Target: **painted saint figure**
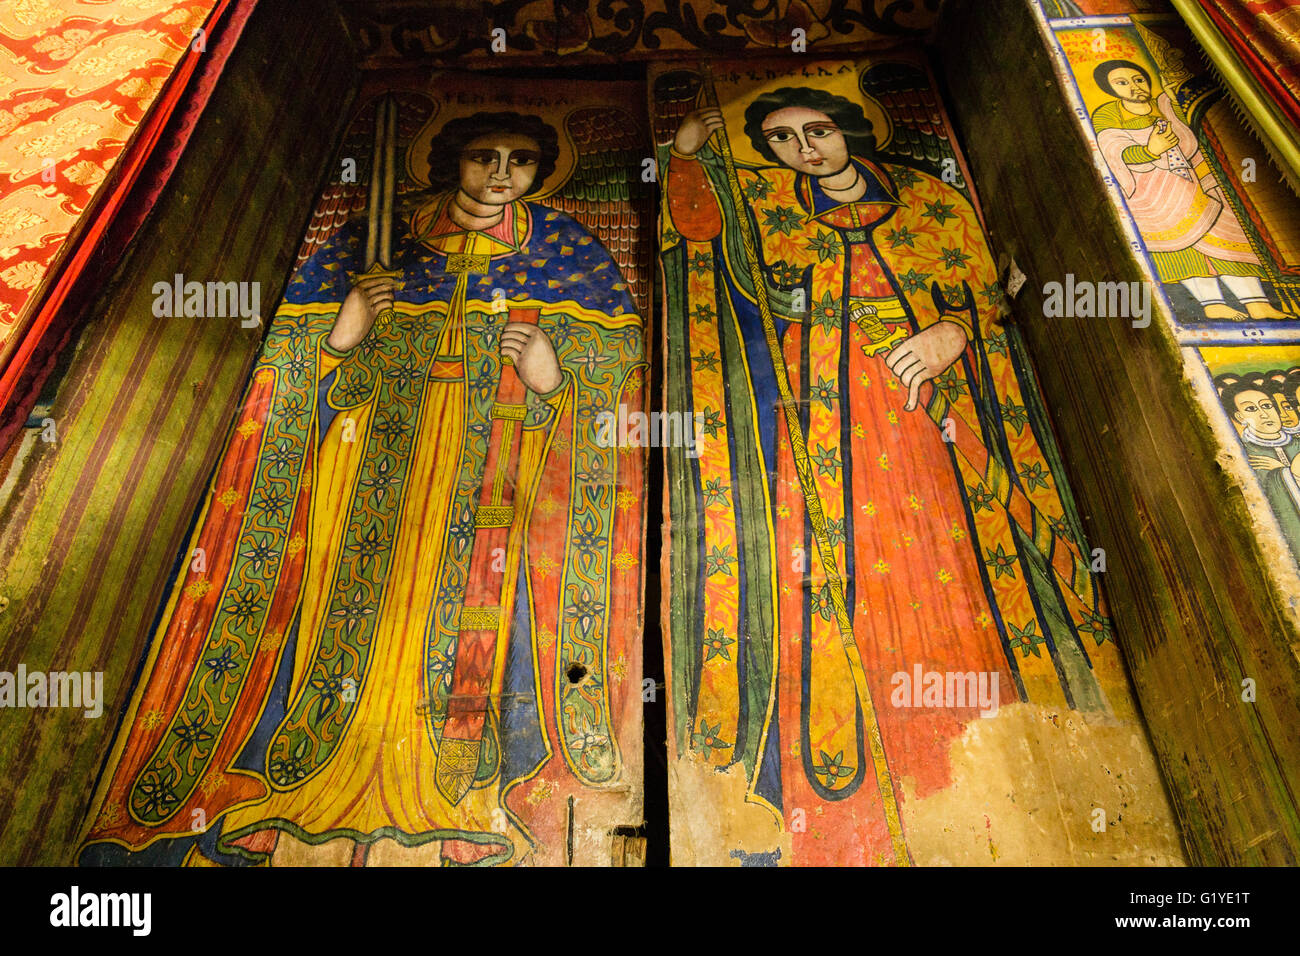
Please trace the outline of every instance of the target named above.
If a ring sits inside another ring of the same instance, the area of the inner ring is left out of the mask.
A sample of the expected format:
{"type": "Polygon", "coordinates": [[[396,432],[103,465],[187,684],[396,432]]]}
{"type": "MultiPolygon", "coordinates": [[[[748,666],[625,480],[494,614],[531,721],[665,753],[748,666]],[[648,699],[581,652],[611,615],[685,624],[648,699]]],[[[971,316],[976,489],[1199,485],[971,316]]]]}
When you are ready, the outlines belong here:
{"type": "Polygon", "coordinates": [[[558,210],[527,198],[554,172],[560,151],[556,130],[539,117],[499,111],[448,119],[428,143],[428,190],[396,237],[395,264],[402,281],[363,275],[364,222],[348,223],[298,271],[277,316],[193,542],[209,556],[206,572],[184,574],[163,614],[143,681],[124,725],[83,862],[120,862],[121,849],[152,852],[157,862],[364,862],[371,851],[387,860],[471,866],[513,860],[562,844],[564,794],[619,782],[621,762],[609,668],[629,635],[606,619],[636,617],[638,589],[611,587],[618,548],[639,547],[640,515],[615,490],[640,487],[636,460],[599,448],[586,408],[634,402],[641,361],[641,322],[616,262],[580,223],[558,210]],[[190,832],[195,811],[206,817],[201,837],[190,832]]]}
{"type": "MultiPolygon", "coordinates": [[[[725,123],[718,108],[695,109],[683,117],[672,143],[666,178],[668,315],[691,315],[670,328],[668,380],[684,379],[706,423],[699,463],[682,482],[700,489],[700,515],[681,505],[673,512],[679,602],[672,630],[679,745],[721,768],[744,766],[751,802],[769,805],[790,831],[796,863],[906,863],[894,796],[907,778],[923,795],[944,785],[949,742],[977,712],[976,705],[922,709],[898,702],[898,672],[978,672],[1002,689],[1003,701],[1061,691],[1078,706],[1104,707],[1073,624],[1087,615],[1063,610],[1058,592],[1034,593],[1045,566],[1011,513],[1039,513],[1043,534],[1071,535],[1043,456],[1025,423],[982,422],[973,396],[994,386],[974,354],[984,354],[974,289],[991,311],[1001,298],[976,214],[962,191],[931,173],[877,156],[874,125],[858,103],[822,89],[784,87],[757,94],[744,111],[744,136],[768,165],[739,167],[735,176],[746,207],[736,210],[710,140],[725,123]],[[748,216],[781,352],[772,355],[736,226],[748,216]],[[788,376],[807,457],[801,461],[781,410],[780,376],[788,376]],[[1016,665],[1014,648],[1038,657],[1046,643],[1058,668],[1050,677],[1016,665]],[[836,571],[851,620],[853,646],[846,649],[834,613],[836,571]],[[988,484],[993,459],[1025,469],[988,484]],[[823,519],[835,568],[824,563],[816,524],[823,519]],[[701,538],[699,557],[684,555],[696,526],[701,538]],[[792,807],[808,814],[809,826],[789,826],[792,807]],[[855,685],[857,660],[865,673],[870,700],[855,685]],[[875,752],[873,722],[877,722],[885,758],[875,752]]],[[[1014,374],[1000,363],[996,386],[1008,407],[1023,408],[1014,374]]]]}
{"type": "Polygon", "coordinates": [[[1294,376],[1282,369],[1275,369],[1264,373],[1259,382],[1265,392],[1272,395],[1277,406],[1283,431],[1289,435],[1300,434],[1300,406],[1297,406],[1295,395],[1297,382],[1294,376]]]}
{"type": "Polygon", "coordinates": [[[1268,276],[1207,161],[1194,131],[1181,119],[1167,91],[1153,98],[1150,74],[1141,66],[1128,60],[1109,60],[1096,66],[1093,77],[1099,89],[1117,98],[1097,108],[1091,117],[1101,152],[1125,198],[1162,282],[1183,284],[1211,320],[1283,319],[1292,317],[1272,305],[1261,281],[1268,276]],[[1225,303],[1224,287],[1246,308],[1245,314],[1225,303]]]}

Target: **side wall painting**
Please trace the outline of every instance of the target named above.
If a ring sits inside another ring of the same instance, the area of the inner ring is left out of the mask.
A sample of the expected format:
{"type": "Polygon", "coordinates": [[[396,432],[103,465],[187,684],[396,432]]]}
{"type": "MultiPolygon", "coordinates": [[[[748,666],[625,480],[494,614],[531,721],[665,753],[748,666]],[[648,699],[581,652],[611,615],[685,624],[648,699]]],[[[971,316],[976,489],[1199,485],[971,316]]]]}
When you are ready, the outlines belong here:
{"type": "Polygon", "coordinates": [[[364,93],[287,292],[275,315],[154,636],[89,819],[82,864],[609,864],[612,829],[641,822],[641,653],[644,456],[637,448],[621,454],[601,443],[595,421],[607,408],[641,408],[645,383],[646,252],[643,202],[631,194],[643,132],[639,86],[493,82],[447,74],[422,87],[374,87],[364,93]]]}
{"type": "Polygon", "coordinates": [[[1175,335],[1207,390],[1211,384],[1292,553],[1300,558],[1300,492],[1292,467],[1300,447],[1294,436],[1300,353],[1300,203],[1269,164],[1266,151],[1235,115],[1215,77],[1205,71],[1187,32],[1176,18],[1135,15],[1046,21],[1062,77],[1121,219],[1171,307],[1175,335]]]}
{"type": "Polygon", "coordinates": [[[1116,861],[1179,858],[1174,826],[1137,720],[1099,589],[1106,556],[1087,545],[1019,336],[996,322],[1003,297],[966,175],[923,60],[898,55],[877,61],[714,65],[709,72],[665,66],[651,73],[652,114],[660,168],[666,407],[697,423],[693,444],[666,450],[669,527],[663,613],[670,680],[670,802],[673,861],[781,865],[1116,861]],[[1125,803],[1123,851],[1089,822],[1125,803]],[[1059,795],[1069,804],[1047,822],[1034,809],[1059,795]],[[1124,763],[1123,796],[1100,766],[1124,763]],[[1027,767],[1026,748],[1051,768],[1050,779],[1027,767]]]}
{"type": "Polygon", "coordinates": [[[1300,394],[1300,344],[1283,346],[1223,347],[1202,348],[1198,351],[1215,384],[1225,414],[1233,427],[1292,554],[1300,561],[1300,394]]]}
{"type": "Polygon", "coordinates": [[[1029,0],[1038,5],[1049,18],[1072,18],[1092,15],[1140,12],[1168,12],[1168,0],[1029,0]]]}

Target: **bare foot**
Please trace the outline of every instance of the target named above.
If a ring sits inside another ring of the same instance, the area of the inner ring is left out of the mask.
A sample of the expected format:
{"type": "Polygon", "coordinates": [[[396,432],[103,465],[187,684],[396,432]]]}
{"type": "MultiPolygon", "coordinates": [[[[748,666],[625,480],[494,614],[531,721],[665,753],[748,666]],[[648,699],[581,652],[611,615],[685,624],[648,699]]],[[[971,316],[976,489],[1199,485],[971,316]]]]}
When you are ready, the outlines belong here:
{"type": "Polygon", "coordinates": [[[1245,305],[1251,319],[1289,319],[1296,317],[1277,309],[1269,302],[1252,302],[1245,305]]]}
{"type": "Polygon", "coordinates": [[[1221,304],[1206,305],[1204,308],[1206,318],[1212,320],[1243,321],[1248,319],[1252,316],[1230,307],[1225,304],[1221,304]]]}

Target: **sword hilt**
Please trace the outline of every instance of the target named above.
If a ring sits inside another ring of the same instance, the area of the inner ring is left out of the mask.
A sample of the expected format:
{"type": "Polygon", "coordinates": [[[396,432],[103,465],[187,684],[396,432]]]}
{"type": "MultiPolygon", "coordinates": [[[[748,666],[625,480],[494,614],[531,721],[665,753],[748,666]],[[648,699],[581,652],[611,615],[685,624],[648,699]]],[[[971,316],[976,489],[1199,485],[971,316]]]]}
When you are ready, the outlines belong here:
{"type": "Polygon", "coordinates": [[[891,351],[896,345],[910,334],[909,330],[903,326],[890,327],[879,318],[875,307],[869,304],[858,304],[850,308],[849,316],[868,339],[861,346],[863,353],[869,357],[891,351]]]}
{"type": "MultiPolygon", "coordinates": [[[[388,278],[399,281],[404,277],[402,272],[385,269],[380,262],[374,261],[364,273],[353,274],[351,278],[354,286],[359,279],[388,278]]],[[[381,331],[385,330],[389,324],[395,317],[396,313],[394,308],[390,307],[381,311],[376,318],[374,327],[381,331]]]]}

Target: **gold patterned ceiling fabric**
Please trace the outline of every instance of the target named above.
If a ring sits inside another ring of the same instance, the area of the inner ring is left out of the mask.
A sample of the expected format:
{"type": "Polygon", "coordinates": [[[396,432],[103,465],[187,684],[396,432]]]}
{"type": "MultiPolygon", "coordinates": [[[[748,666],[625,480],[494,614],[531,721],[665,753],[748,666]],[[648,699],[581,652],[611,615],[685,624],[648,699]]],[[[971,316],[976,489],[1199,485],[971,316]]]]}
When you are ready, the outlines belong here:
{"type": "Polygon", "coordinates": [[[118,159],[217,0],[124,0],[111,4],[86,0],[6,0],[0,6],[0,357],[8,355],[24,328],[57,261],[67,248],[66,240],[118,159]]]}

